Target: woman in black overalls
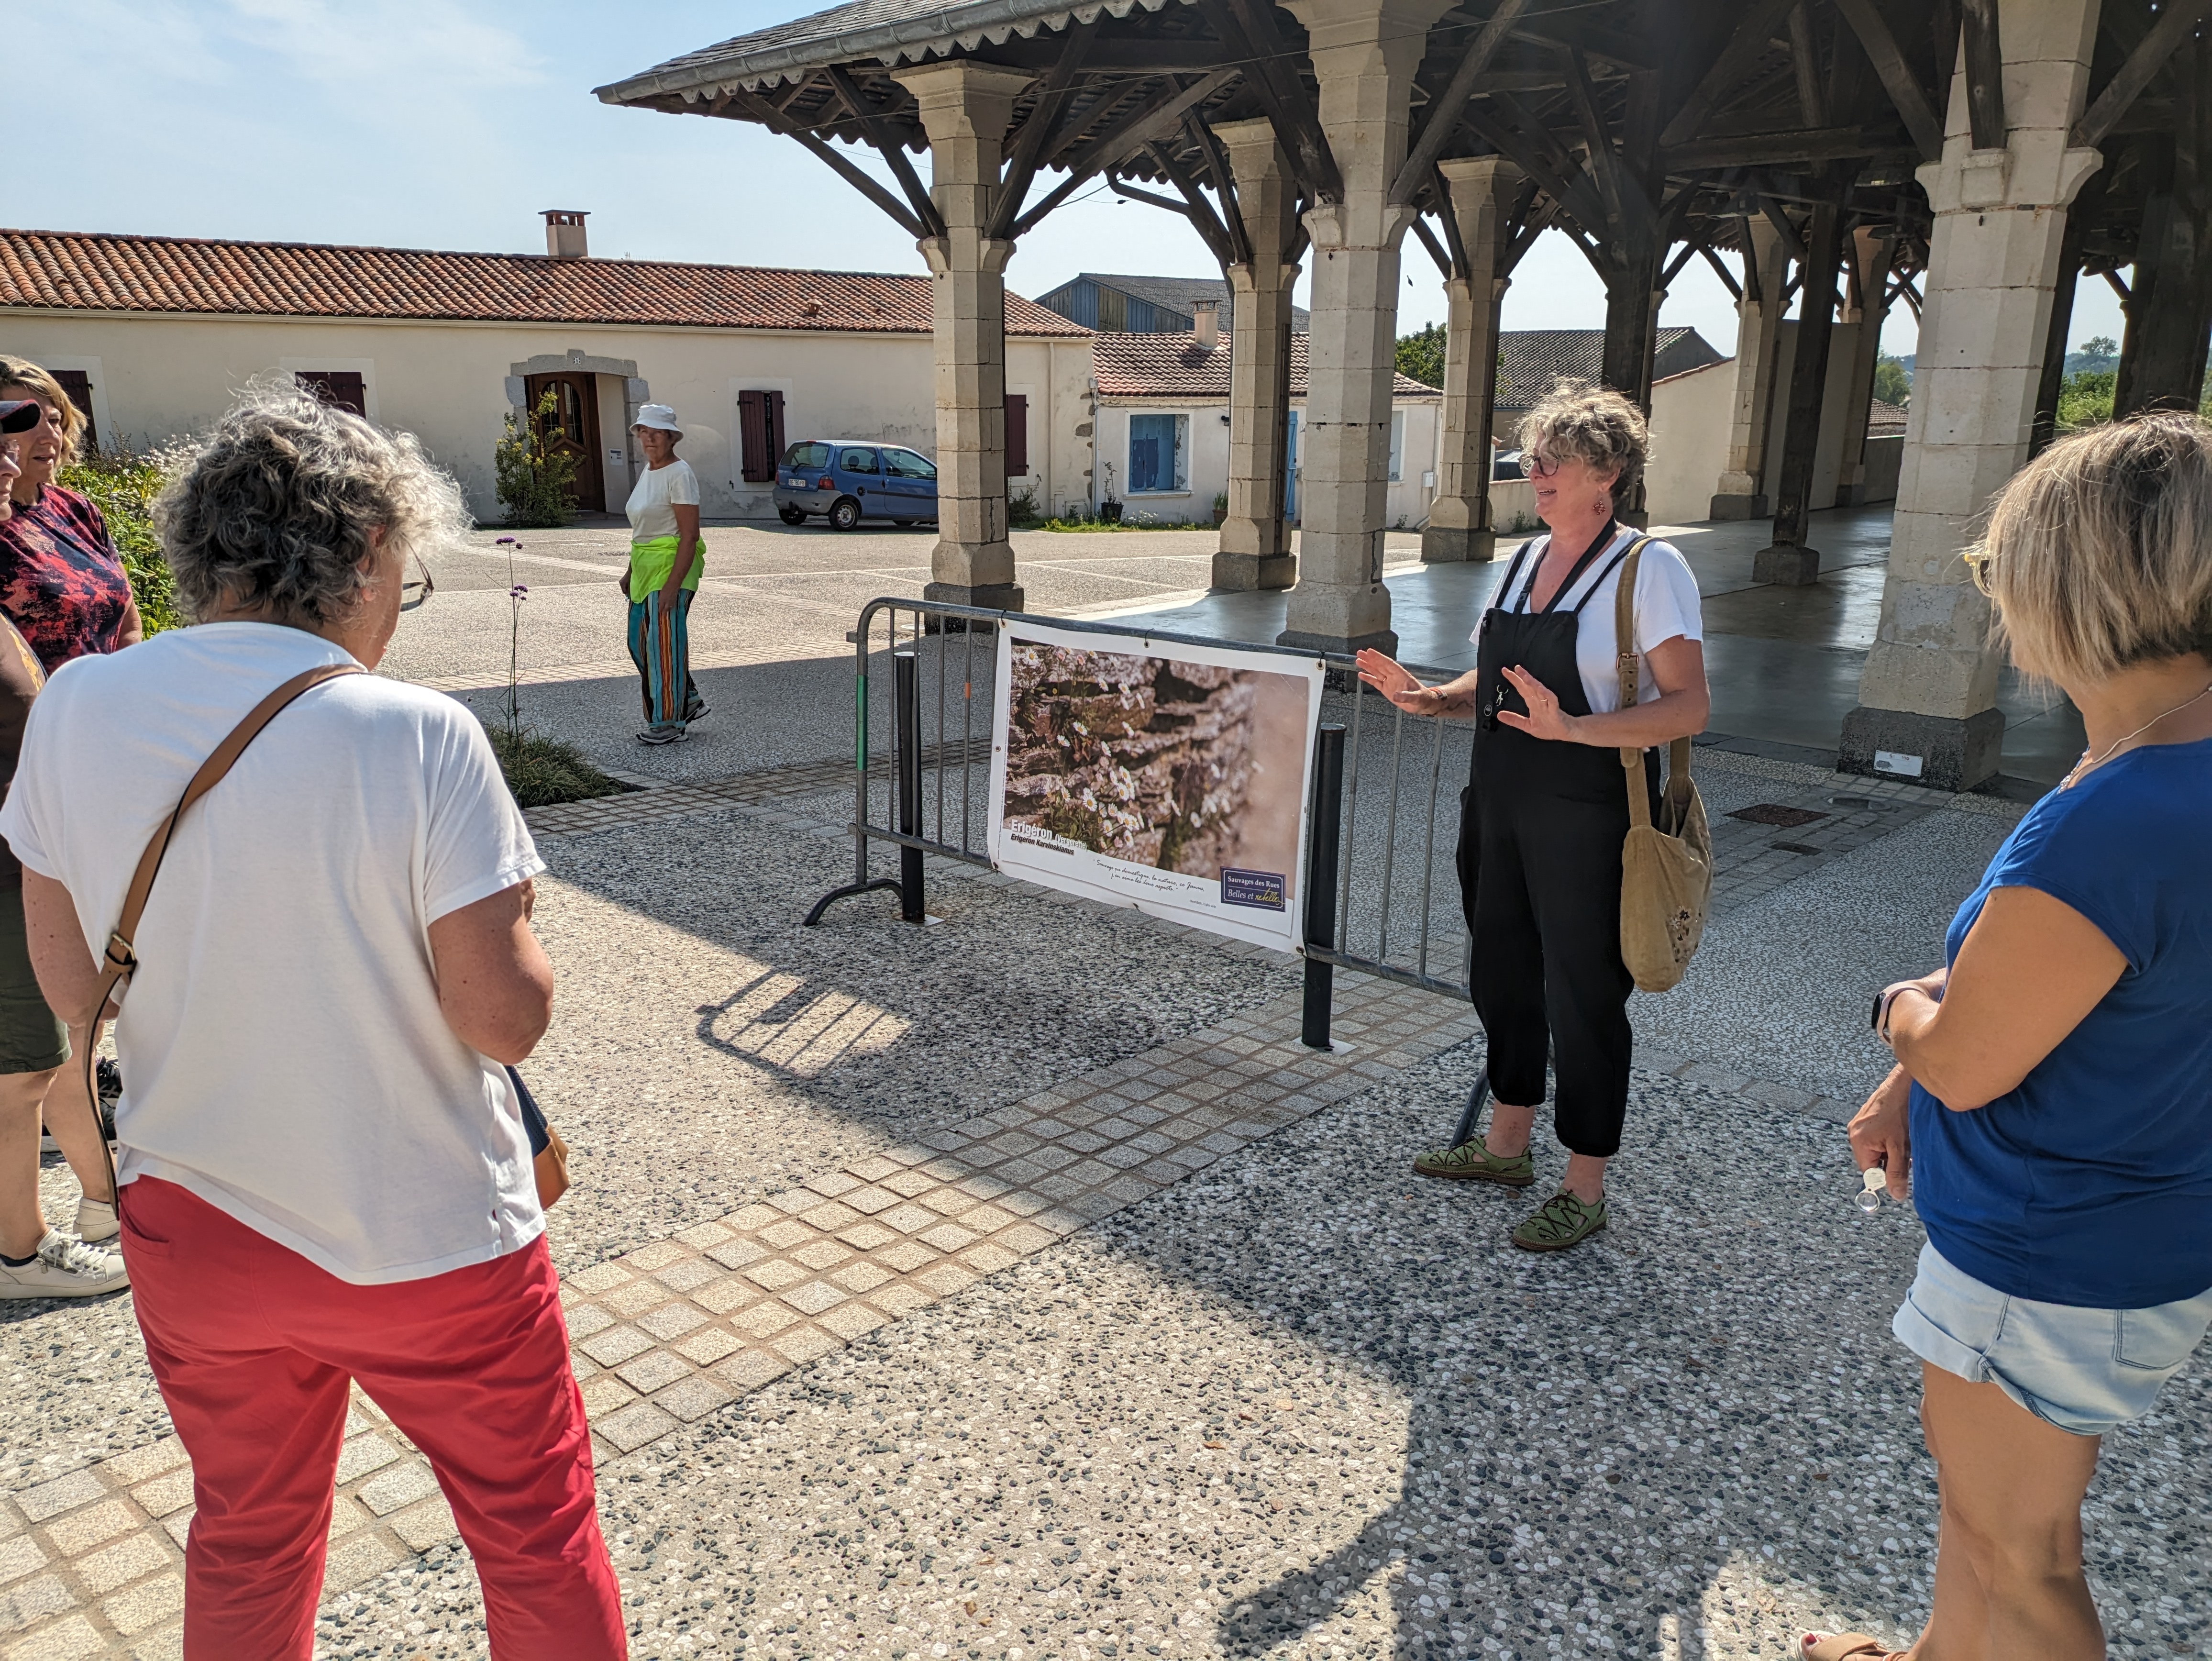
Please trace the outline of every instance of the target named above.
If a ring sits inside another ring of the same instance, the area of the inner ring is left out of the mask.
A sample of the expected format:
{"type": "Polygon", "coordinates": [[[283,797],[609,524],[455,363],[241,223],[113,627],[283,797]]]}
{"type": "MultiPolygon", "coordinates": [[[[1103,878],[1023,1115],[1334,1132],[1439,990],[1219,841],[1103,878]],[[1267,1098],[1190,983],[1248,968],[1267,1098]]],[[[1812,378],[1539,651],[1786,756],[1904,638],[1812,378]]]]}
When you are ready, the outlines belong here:
{"type": "Polygon", "coordinates": [[[1477,717],[1457,856],[1463,903],[1474,942],[1473,998],[1488,1037],[1488,1075],[1495,1104],[1486,1135],[1416,1159],[1417,1174],[1523,1188],[1537,1180],[1528,1142],[1549,1061],[1556,1078],[1555,1132],[1571,1155],[1560,1189],[1512,1232],[1513,1244],[1531,1250],[1565,1250],[1606,1226],[1604,1165],[1619,1147],[1626,1111],[1632,1037],[1625,1004],[1633,983],[1621,959],[1619,931],[1621,849],[1630,823],[1621,747],[1644,747],[1656,815],[1659,778],[1656,746],[1703,729],[1709,709],[1692,581],[1667,544],[1645,542],[1637,588],[1637,646],[1644,665],[1643,696],[1632,709],[1619,709],[1613,602],[1621,564],[1638,538],[1614,517],[1641,478],[1647,436],[1640,412],[1616,392],[1554,392],[1522,423],[1522,461],[1551,534],[1522,545],[1480,622],[1475,670],[1432,689],[1380,652],[1360,653],[1361,678],[1409,713],[1477,717]]]}

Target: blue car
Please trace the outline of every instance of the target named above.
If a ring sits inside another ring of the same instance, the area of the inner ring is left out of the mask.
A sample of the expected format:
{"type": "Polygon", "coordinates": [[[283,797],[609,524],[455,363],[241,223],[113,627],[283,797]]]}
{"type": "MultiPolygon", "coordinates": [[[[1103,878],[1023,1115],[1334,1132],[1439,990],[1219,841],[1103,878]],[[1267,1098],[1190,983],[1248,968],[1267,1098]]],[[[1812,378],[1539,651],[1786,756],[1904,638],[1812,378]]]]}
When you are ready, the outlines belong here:
{"type": "Polygon", "coordinates": [[[866,519],[888,520],[900,526],[937,519],[937,469],[932,461],[908,447],[861,441],[828,439],[795,441],[786,450],[773,490],[773,498],[782,522],[797,526],[816,514],[825,516],[833,528],[848,532],[866,519]]]}

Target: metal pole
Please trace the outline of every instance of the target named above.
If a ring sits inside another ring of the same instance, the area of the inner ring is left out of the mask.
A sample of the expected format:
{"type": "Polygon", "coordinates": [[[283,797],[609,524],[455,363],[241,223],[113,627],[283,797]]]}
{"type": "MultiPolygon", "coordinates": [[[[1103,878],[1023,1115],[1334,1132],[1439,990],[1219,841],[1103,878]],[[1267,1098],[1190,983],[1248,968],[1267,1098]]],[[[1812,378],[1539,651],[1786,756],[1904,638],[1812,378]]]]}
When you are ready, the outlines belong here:
{"type": "MultiPolygon", "coordinates": [[[[918,678],[919,637],[914,647],[894,654],[900,830],[906,837],[921,836],[921,719],[918,678]]],[[[902,920],[911,924],[923,922],[923,852],[919,847],[902,843],[900,849],[902,920]]]]}
{"type": "MultiPolygon", "coordinates": [[[[1346,727],[1341,723],[1327,723],[1319,727],[1316,757],[1314,803],[1306,872],[1305,929],[1308,946],[1334,946],[1346,737],[1346,727]]],[[[1329,1050],[1334,967],[1309,952],[1305,958],[1302,1042],[1310,1048],[1329,1050]]]]}

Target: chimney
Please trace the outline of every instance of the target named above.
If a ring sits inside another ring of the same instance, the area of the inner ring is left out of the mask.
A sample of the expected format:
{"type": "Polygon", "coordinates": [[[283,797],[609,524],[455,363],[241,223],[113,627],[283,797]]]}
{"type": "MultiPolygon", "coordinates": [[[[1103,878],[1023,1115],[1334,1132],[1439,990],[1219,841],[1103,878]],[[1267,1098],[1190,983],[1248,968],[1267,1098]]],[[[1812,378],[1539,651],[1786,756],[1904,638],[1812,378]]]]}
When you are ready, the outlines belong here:
{"type": "Polygon", "coordinates": [[[1207,300],[1194,302],[1193,307],[1195,343],[1199,350],[1211,351],[1216,349],[1218,341],[1218,301],[1207,300]]]}
{"type": "Polygon", "coordinates": [[[585,221],[587,216],[586,210],[550,210],[542,211],[545,224],[548,257],[558,259],[581,259],[588,257],[585,221]]]}

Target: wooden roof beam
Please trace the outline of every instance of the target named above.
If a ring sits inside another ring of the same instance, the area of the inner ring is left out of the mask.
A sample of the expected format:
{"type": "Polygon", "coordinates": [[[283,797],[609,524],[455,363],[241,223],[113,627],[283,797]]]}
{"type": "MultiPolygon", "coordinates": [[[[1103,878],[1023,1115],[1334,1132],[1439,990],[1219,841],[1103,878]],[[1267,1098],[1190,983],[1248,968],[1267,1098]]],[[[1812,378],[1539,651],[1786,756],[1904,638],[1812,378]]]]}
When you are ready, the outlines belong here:
{"type": "Polygon", "coordinates": [[[791,137],[825,163],[917,240],[945,234],[933,205],[927,222],[868,174],[837,151],[831,144],[782,116],[763,98],[739,88],[731,88],[726,94],[732,106],[745,111],[750,119],[781,136],[791,137]]]}
{"type": "Polygon", "coordinates": [[[1320,124],[1316,103],[1295,67],[1298,58],[1285,44],[1273,21],[1273,0],[1199,0],[1200,9],[1222,39],[1243,48],[1250,70],[1246,82],[1260,100],[1284,148],[1316,202],[1341,201],[1343,192],[1341,175],[1320,124]]]}
{"type": "Polygon", "coordinates": [[[1194,109],[1238,75],[1235,69],[1215,70],[1188,88],[1170,78],[1166,87],[1139,107],[1111,124],[1091,142],[1081,160],[1071,158],[1068,178],[1014,221],[1009,234],[1018,240],[1088,179],[1113,168],[1177,125],[1185,113],[1194,109]]]}
{"type": "Polygon", "coordinates": [[[1395,204],[1407,203],[1425,184],[1455,129],[1478,82],[1484,76],[1517,20],[1526,12],[1532,0],[1500,0],[1496,10],[1475,36],[1443,93],[1430,104],[1423,127],[1391,187],[1389,200],[1395,204]]]}
{"type": "Polygon", "coordinates": [[[831,66],[827,72],[832,87],[853,112],[868,141],[885,160],[929,237],[944,236],[945,228],[931,197],[920,180],[896,135],[890,132],[882,113],[842,67],[831,66]]]}
{"type": "Polygon", "coordinates": [[[1832,0],[1836,7],[1857,37],[1892,102],[1904,121],[1923,161],[1939,160],[1943,146],[1943,127],[1875,0],[1832,0]]]}
{"type": "Polygon", "coordinates": [[[2002,86],[2002,64],[1998,18],[1998,0],[1960,0],[1972,143],[1976,149],[2005,149],[2007,131],[2002,86]]]}
{"type": "Polygon", "coordinates": [[[1072,83],[1105,15],[1102,11],[1087,22],[1077,21],[1066,31],[1057,61],[1045,77],[1026,120],[1018,132],[985,234],[991,239],[1004,240],[1018,214],[1049,138],[1053,137],[1071,93],[1072,83]]]}
{"type": "Polygon", "coordinates": [[[2167,0],[2154,26],[2134,46],[2111,81],[2074,125],[2069,143],[2076,148],[2096,147],[2115,130],[2156,74],[2175,56],[2182,43],[2212,11],[2212,0],[2167,0]]]}
{"type": "Polygon", "coordinates": [[[1659,143],[1664,148],[1687,140],[1703,126],[1727,94],[1741,79],[1754,61],[1767,50],[1776,31],[1799,0],[1756,0],[1712,64],[1698,79],[1689,97],[1662,130],[1659,143]]]}

